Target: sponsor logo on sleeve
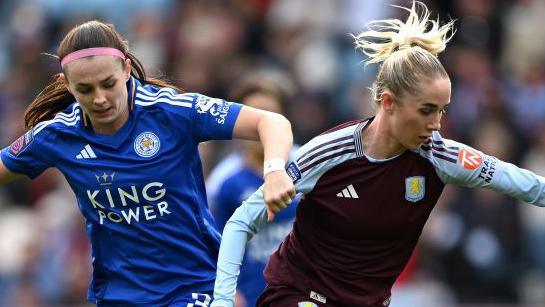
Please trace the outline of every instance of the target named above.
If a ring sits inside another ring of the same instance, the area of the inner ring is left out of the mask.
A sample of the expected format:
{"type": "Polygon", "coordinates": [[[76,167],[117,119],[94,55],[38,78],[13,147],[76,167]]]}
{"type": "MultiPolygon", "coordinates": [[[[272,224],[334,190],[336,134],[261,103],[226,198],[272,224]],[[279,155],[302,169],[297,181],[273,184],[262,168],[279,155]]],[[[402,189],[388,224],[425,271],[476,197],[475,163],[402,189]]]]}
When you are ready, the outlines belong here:
{"type": "Polygon", "coordinates": [[[233,103],[220,99],[207,97],[205,96],[199,95],[196,102],[195,106],[197,113],[202,114],[210,113],[215,119],[218,124],[224,124],[231,105],[233,103]]]}
{"type": "Polygon", "coordinates": [[[10,145],[9,150],[14,156],[18,156],[28,145],[32,143],[33,139],[33,131],[31,130],[22,135],[10,145]]]}
{"type": "Polygon", "coordinates": [[[490,183],[493,179],[496,172],[497,159],[493,157],[487,157],[483,162],[479,174],[479,178],[486,183],[490,183]]]}
{"type": "Polygon", "coordinates": [[[301,173],[295,162],[291,162],[288,166],[286,170],[287,173],[294,183],[301,179],[301,173]]]}
{"type": "Polygon", "coordinates": [[[466,148],[464,148],[459,151],[458,160],[461,165],[466,169],[470,170],[474,170],[478,168],[481,164],[483,160],[482,156],[480,154],[473,150],[466,148]]]}
{"type": "Polygon", "coordinates": [[[423,199],[425,195],[425,177],[419,176],[412,176],[414,177],[409,177],[405,179],[405,196],[407,201],[413,202],[417,202],[423,199]]]}

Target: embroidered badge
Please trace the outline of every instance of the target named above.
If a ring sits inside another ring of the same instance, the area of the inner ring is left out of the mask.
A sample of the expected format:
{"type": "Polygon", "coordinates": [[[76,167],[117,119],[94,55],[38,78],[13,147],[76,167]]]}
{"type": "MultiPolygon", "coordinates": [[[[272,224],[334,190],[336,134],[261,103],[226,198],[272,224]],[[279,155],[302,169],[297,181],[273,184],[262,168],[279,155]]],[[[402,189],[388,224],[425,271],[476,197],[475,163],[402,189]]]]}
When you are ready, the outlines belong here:
{"type": "Polygon", "coordinates": [[[407,201],[413,202],[417,202],[423,199],[425,195],[425,177],[419,176],[415,176],[413,177],[409,177],[405,179],[405,197],[407,201]]]}
{"type": "Polygon", "coordinates": [[[134,149],[137,154],[142,157],[147,158],[154,156],[158,152],[160,148],[160,141],[158,137],[154,133],[150,132],[143,132],[137,137],[134,143],[134,149]]]}

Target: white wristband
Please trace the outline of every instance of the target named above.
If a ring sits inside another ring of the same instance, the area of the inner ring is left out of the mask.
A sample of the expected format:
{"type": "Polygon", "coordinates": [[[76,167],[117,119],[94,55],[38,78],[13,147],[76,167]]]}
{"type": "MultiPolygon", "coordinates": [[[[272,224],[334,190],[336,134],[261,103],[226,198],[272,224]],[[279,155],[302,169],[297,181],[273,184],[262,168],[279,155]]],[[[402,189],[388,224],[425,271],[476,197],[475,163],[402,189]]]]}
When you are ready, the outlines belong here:
{"type": "Polygon", "coordinates": [[[265,161],[264,164],[263,176],[267,175],[269,173],[274,171],[285,170],[285,165],[286,163],[284,159],[280,158],[274,158],[265,161]]]}

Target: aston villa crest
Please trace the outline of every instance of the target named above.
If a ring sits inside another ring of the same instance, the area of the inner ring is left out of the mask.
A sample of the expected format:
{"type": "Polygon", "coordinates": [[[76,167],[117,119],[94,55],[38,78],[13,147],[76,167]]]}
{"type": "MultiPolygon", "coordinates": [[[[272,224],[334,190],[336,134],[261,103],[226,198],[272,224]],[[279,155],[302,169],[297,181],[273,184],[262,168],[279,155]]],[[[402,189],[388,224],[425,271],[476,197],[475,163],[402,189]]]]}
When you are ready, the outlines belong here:
{"type": "Polygon", "coordinates": [[[415,176],[413,177],[409,177],[405,179],[405,197],[407,201],[413,202],[417,202],[423,199],[425,195],[425,177],[419,176],[415,176]]]}

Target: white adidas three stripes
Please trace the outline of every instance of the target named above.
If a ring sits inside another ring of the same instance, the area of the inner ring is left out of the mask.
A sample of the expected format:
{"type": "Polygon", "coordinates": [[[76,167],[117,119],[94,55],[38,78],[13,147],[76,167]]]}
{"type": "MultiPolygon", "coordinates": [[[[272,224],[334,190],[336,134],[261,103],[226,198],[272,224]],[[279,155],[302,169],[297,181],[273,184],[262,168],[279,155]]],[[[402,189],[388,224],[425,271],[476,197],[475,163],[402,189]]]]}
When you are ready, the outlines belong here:
{"type": "Polygon", "coordinates": [[[359,197],[354,188],[352,184],[351,184],[345,188],[335,196],[343,198],[352,198],[356,199],[359,198],[359,197]]]}
{"type": "Polygon", "coordinates": [[[76,156],[77,159],[93,159],[97,158],[97,157],[93,150],[88,143],[80,152],[81,153],[76,156]]]}

